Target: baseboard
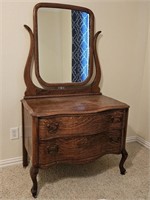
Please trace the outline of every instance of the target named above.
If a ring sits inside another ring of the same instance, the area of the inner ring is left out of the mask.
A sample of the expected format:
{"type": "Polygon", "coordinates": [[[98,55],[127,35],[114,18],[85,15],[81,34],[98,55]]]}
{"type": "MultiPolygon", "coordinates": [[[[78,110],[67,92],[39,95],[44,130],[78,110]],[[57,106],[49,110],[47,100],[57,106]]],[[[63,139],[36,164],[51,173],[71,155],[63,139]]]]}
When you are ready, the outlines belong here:
{"type": "Polygon", "coordinates": [[[0,168],[13,165],[17,164],[21,164],[22,162],[22,157],[17,157],[8,159],[0,160],[0,168]]]}
{"type": "MultiPolygon", "coordinates": [[[[22,162],[22,157],[17,157],[8,159],[2,160],[0,160],[0,168],[9,166],[17,164],[21,164],[22,162]]],[[[149,149],[150,149],[150,142],[144,140],[142,137],[138,136],[129,136],[128,138],[127,136],[126,142],[128,143],[133,142],[137,142],[144,146],[145,147],[149,149]]]]}
{"type": "Polygon", "coordinates": [[[150,149],[150,142],[147,141],[142,138],[143,137],[137,136],[136,139],[136,141],[145,147],[149,149],[150,149]]]}
{"type": "Polygon", "coordinates": [[[137,136],[130,136],[128,137],[127,137],[126,141],[127,143],[132,142],[137,142],[147,148],[150,149],[150,142],[147,141],[142,138],[143,137],[137,136]]]}
{"type": "Polygon", "coordinates": [[[137,136],[130,136],[126,138],[126,142],[128,143],[133,142],[137,142],[137,136]]]}

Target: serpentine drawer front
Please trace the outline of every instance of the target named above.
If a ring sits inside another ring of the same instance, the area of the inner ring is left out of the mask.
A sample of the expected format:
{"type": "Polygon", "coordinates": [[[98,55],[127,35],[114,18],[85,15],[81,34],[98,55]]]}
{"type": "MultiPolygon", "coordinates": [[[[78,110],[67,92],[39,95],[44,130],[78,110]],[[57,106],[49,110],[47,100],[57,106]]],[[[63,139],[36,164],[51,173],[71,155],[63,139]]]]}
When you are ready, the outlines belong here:
{"type": "Polygon", "coordinates": [[[49,139],[55,137],[70,135],[72,136],[75,135],[95,134],[98,133],[105,131],[104,130],[108,132],[112,130],[113,129],[120,129],[122,128],[123,116],[123,110],[112,110],[110,111],[106,111],[96,114],[79,115],[63,116],[55,116],[43,119],[40,119],[39,124],[39,136],[40,140],[44,140],[49,139]]]}
{"type": "Polygon", "coordinates": [[[121,136],[123,128],[124,110],[110,110],[108,111],[104,111],[99,113],[91,114],[75,115],[53,116],[45,118],[41,118],[39,121],[39,143],[40,141],[39,150],[39,166],[49,165],[60,162],[70,162],[81,163],[87,160],[91,160],[100,156],[107,153],[121,153],[121,142],[122,138],[121,136]]]}
{"type": "Polygon", "coordinates": [[[121,149],[121,130],[116,130],[118,131],[107,132],[103,132],[98,134],[82,136],[74,137],[65,137],[54,139],[48,140],[44,142],[40,140],[39,151],[39,165],[42,166],[50,164],[59,163],[57,162],[77,163],[81,163],[87,160],[89,161],[99,157],[100,156],[107,153],[120,153],[121,149]]]}

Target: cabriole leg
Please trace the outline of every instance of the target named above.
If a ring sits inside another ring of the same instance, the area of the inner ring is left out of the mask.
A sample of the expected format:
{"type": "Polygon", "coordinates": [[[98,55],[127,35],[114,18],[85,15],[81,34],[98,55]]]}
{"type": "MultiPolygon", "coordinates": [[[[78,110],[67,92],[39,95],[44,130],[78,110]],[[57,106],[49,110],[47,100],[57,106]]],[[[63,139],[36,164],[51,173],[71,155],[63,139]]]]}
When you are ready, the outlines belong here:
{"type": "Polygon", "coordinates": [[[32,188],[31,189],[32,196],[35,198],[37,197],[37,187],[38,189],[37,180],[37,176],[39,169],[37,167],[33,167],[33,165],[30,170],[30,174],[33,184],[32,188]]]}
{"type": "Polygon", "coordinates": [[[128,154],[126,150],[124,148],[121,153],[122,155],[122,157],[119,164],[120,172],[123,176],[124,174],[125,176],[126,170],[123,165],[124,165],[125,162],[128,156],[128,154]]]}

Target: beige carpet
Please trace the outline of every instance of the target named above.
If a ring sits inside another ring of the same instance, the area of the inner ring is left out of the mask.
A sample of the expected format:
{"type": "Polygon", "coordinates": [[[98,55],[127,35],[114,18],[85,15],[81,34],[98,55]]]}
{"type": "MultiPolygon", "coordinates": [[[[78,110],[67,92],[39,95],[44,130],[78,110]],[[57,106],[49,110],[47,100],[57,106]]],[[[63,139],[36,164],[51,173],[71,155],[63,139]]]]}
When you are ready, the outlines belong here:
{"type": "MultiPolygon", "coordinates": [[[[120,175],[118,167],[118,164],[120,160],[120,155],[106,155],[93,163],[88,164],[79,166],[72,166],[64,165],[54,166],[45,171],[44,170],[40,170],[38,178],[39,184],[39,189],[38,200],[48,200],[46,199],[55,200],[98,200],[102,199],[113,200],[150,200],[150,151],[137,143],[130,143],[126,145],[129,156],[125,164],[127,171],[125,176],[120,175]]],[[[0,170],[0,198],[3,200],[8,199],[15,200],[19,200],[23,199],[26,200],[33,199],[30,192],[31,185],[32,185],[29,174],[29,167],[23,169],[22,165],[14,165],[16,166],[7,167],[0,170]]]]}

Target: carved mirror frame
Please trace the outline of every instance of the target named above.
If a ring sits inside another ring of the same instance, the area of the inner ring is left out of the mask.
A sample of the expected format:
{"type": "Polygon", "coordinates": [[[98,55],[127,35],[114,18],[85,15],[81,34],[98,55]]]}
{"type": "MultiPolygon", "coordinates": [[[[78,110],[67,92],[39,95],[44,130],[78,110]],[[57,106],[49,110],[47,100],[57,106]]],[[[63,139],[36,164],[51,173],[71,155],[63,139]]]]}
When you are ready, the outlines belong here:
{"type": "Polygon", "coordinates": [[[25,97],[25,98],[49,96],[61,95],[74,95],[95,94],[100,94],[100,91],[99,84],[101,76],[101,72],[100,65],[97,53],[96,44],[98,35],[102,32],[101,31],[97,32],[94,36],[94,16],[93,12],[89,9],[88,8],[71,5],[64,4],[48,3],[39,3],[34,6],[33,13],[33,33],[29,26],[25,25],[24,26],[27,30],[29,32],[30,38],[30,48],[25,68],[24,73],[24,78],[26,86],[25,97]],[[39,72],[38,51],[38,34],[37,15],[38,9],[42,7],[43,8],[56,8],[74,10],[86,12],[90,15],[89,21],[90,25],[89,24],[90,29],[89,36],[90,34],[89,44],[90,42],[89,51],[89,74],[86,80],[82,82],[76,83],[48,83],[44,81],[41,77],[39,72]],[[41,86],[41,87],[36,86],[33,81],[32,78],[33,63],[35,63],[35,74],[38,81],[41,86]],[[93,78],[93,69],[95,66],[95,73],[93,78]]]}

